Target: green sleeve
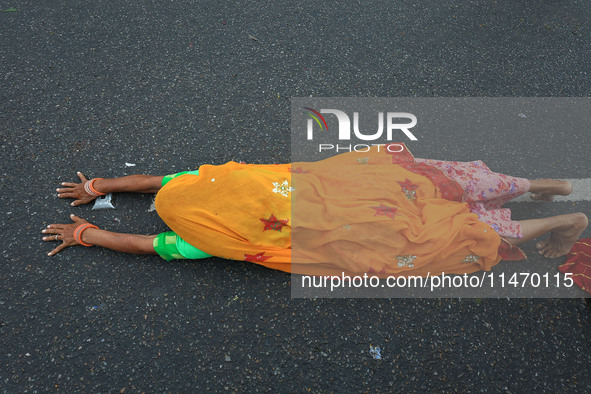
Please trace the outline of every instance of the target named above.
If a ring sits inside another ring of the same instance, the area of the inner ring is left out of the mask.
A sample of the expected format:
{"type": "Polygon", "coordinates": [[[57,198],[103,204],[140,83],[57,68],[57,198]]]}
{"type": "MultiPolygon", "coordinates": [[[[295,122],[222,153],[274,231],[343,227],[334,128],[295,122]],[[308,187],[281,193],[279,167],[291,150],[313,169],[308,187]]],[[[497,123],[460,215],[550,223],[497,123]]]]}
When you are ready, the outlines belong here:
{"type": "Polygon", "coordinates": [[[199,175],[199,170],[196,170],[192,171],[185,171],[177,173],[164,176],[163,180],[162,181],[162,186],[163,186],[171,180],[179,176],[187,174],[198,175],[199,175]]]}
{"type": "Polygon", "coordinates": [[[206,253],[188,243],[171,230],[160,234],[156,236],[153,242],[153,246],[155,250],[164,260],[169,261],[175,259],[199,259],[211,257],[213,256],[206,253]]]}

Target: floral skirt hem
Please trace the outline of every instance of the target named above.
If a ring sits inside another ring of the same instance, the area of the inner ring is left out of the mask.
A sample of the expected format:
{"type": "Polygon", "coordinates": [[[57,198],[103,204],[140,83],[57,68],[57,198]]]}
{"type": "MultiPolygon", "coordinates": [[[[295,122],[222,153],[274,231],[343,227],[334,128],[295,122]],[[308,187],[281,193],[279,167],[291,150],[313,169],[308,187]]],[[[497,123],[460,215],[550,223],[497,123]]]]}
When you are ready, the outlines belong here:
{"type": "Polygon", "coordinates": [[[462,162],[433,160],[416,158],[415,162],[428,164],[440,170],[451,179],[461,185],[464,190],[463,201],[469,205],[471,212],[476,213],[480,220],[488,224],[502,237],[515,238],[524,238],[519,222],[511,219],[511,209],[501,207],[512,199],[527,192],[530,187],[529,179],[510,176],[491,171],[482,161],[462,162]]]}

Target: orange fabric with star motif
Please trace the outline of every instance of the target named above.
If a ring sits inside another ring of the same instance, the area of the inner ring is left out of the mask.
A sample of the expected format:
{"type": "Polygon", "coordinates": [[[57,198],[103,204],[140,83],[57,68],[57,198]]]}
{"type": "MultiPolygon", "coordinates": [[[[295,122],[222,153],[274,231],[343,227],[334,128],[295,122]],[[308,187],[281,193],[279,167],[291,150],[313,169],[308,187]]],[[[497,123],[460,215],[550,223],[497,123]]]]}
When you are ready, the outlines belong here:
{"type": "Polygon", "coordinates": [[[403,152],[391,153],[383,146],[380,150],[375,146],[371,151],[346,153],[315,163],[299,163],[276,165],[249,165],[232,162],[219,166],[201,165],[199,176],[182,175],[168,182],[157,195],[156,206],[159,215],[183,239],[207,253],[229,259],[250,261],[275,269],[309,275],[373,274],[385,277],[389,275],[438,275],[442,273],[468,273],[489,269],[500,261],[498,250],[501,240],[492,228],[478,219],[461,200],[462,189],[437,170],[427,172],[424,164],[416,164],[405,146],[403,152]]]}
{"type": "Polygon", "coordinates": [[[230,162],[219,166],[209,165],[199,166],[199,176],[182,175],[171,180],[158,192],[155,203],[158,214],[173,231],[187,242],[201,250],[212,255],[229,259],[250,261],[284,271],[290,271],[291,251],[291,190],[291,174],[289,165],[259,165],[230,162]]]}

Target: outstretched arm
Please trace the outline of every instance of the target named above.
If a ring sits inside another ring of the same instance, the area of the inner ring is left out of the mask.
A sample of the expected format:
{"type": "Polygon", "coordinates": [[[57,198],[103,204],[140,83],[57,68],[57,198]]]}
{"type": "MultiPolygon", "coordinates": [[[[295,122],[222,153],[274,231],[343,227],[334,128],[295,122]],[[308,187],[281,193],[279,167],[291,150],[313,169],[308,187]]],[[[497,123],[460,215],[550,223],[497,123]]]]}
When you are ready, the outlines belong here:
{"type": "MultiPolygon", "coordinates": [[[[137,254],[157,254],[153,246],[153,241],[156,235],[143,235],[116,233],[96,228],[88,228],[81,233],[80,241],[85,244],[101,246],[110,249],[123,252],[137,254]]],[[[74,223],[66,224],[51,224],[41,232],[47,236],[42,237],[44,241],[61,241],[63,242],[47,254],[51,256],[70,246],[79,245],[75,239],[74,232],[79,226],[88,222],[81,218],[71,214],[70,216],[74,223]]]]}
{"type": "MultiPolygon", "coordinates": [[[[126,192],[153,193],[157,193],[161,187],[163,176],[141,175],[132,175],[124,177],[105,179],[97,179],[94,183],[94,188],[101,193],[126,192]]],[[[70,205],[74,206],[86,204],[94,200],[97,197],[88,194],[84,188],[84,184],[89,180],[80,172],[77,172],[82,183],[76,183],[62,182],[62,187],[56,189],[59,198],[74,198],[75,200],[70,205]]]]}

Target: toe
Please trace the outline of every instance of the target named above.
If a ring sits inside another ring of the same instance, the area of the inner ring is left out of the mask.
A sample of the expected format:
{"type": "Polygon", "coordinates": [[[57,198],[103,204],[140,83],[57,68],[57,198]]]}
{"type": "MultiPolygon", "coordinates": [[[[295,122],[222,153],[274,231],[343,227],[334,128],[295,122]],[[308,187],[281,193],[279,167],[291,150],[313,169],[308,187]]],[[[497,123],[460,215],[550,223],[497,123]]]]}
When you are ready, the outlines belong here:
{"type": "Polygon", "coordinates": [[[549,258],[551,257],[554,252],[554,249],[551,247],[546,247],[545,249],[544,247],[543,253],[544,257],[549,258]]]}
{"type": "Polygon", "coordinates": [[[557,247],[553,245],[551,246],[553,247],[547,248],[547,250],[545,253],[545,257],[550,258],[556,258],[562,255],[561,250],[557,247]]]}
{"type": "Polygon", "coordinates": [[[540,241],[536,243],[536,248],[540,250],[541,252],[541,249],[545,248],[547,244],[547,241],[540,241]]]}
{"type": "Polygon", "coordinates": [[[536,245],[538,248],[539,254],[543,255],[548,258],[550,254],[555,250],[555,246],[547,240],[543,241],[539,241],[536,245]]]}

